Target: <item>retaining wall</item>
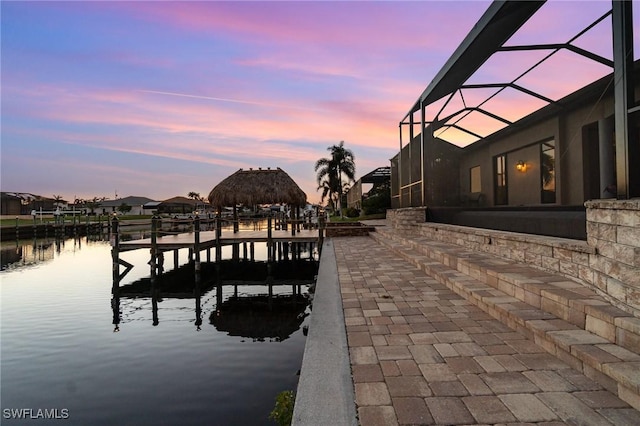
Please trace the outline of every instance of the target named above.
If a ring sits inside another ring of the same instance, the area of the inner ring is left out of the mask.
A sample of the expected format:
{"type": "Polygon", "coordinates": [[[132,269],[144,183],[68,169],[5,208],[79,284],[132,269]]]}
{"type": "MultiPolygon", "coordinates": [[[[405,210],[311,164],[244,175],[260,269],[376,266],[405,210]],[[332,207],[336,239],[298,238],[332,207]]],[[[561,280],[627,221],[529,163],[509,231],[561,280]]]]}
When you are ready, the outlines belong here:
{"type": "Polygon", "coordinates": [[[476,251],[485,252],[524,263],[548,271],[558,273],[583,283],[594,290],[615,306],[640,318],[640,199],[632,200],[599,200],[587,202],[587,242],[576,240],[452,225],[424,222],[426,215],[426,207],[389,210],[386,217],[393,228],[404,230],[413,228],[422,235],[433,240],[457,244],[476,251]]]}

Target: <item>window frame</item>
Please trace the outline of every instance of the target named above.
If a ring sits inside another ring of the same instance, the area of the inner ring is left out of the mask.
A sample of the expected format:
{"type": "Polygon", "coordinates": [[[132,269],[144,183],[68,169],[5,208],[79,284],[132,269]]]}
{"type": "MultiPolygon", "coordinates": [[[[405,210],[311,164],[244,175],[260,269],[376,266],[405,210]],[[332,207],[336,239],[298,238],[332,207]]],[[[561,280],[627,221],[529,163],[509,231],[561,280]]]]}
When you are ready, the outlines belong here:
{"type": "Polygon", "coordinates": [[[507,161],[507,153],[503,153],[493,157],[493,163],[494,199],[494,205],[508,205],[508,184],[507,161]],[[504,188],[502,196],[499,196],[499,188],[504,188]],[[502,173],[499,173],[499,164],[502,169],[502,173]],[[503,182],[503,186],[499,184],[503,182]]]}

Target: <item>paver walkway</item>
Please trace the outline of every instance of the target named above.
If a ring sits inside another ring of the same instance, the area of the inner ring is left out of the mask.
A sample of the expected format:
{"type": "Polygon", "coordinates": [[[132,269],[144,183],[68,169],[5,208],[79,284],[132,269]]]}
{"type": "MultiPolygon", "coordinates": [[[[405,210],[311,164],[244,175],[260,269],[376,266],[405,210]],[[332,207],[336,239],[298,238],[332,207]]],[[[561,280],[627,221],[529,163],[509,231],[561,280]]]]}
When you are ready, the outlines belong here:
{"type": "Polygon", "coordinates": [[[334,238],[334,241],[359,421],[362,426],[381,425],[412,425],[519,424],[640,425],[640,413],[595,382],[546,352],[530,340],[504,325],[368,237],[334,238]]]}

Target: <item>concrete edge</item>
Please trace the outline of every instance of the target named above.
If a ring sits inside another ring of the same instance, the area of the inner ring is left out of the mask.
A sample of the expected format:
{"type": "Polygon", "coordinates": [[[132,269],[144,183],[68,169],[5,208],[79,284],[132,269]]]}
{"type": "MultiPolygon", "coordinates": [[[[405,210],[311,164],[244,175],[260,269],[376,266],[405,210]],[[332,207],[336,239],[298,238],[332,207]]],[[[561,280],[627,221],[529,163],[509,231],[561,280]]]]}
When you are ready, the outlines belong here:
{"type": "Polygon", "coordinates": [[[329,237],[323,244],[307,338],[303,358],[301,372],[297,389],[292,424],[296,426],[319,425],[332,425],[357,426],[355,399],[351,374],[349,354],[335,252],[333,243],[329,237]]]}

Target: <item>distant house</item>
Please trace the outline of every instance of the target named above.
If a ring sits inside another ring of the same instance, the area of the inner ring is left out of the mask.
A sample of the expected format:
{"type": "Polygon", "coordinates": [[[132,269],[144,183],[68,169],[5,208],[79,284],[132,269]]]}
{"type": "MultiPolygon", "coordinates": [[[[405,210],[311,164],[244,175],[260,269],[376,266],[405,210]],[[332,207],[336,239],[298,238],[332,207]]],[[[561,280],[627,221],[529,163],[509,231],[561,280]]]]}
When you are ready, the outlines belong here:
{"type": "Polygon", "coordinates": [[[362,210],[362,202],[367,196],[369,190],[379,185],[389,185],[391,178],[391,167],[379,167],[363,176],[355,182],[355,184],[351,187],[347,193],[347,206],[358,210],[362,210]]]}
{"type": "Polygon", "coordinates": [[[0,205],[2,210],[2,215],[30,215],[32,210],[40,211],[40,210],[49,212],[55,210],[59,205],[62,209],[67,202],[63,200],[57,201],[53,199],[30,193],[6,192],[2,192],[0,205]]]}
{"type": "Polygon", "coordinates": [[[0,195],[0,206],[1,210],[0,214],[5,215],[18,215],[22,214],[21,211],[22,203],[22,199],[13,193],[1,192],[0,195]]]}
{"type": "Polygon", "coordinates": [[[109,214],[118,211],[118,208],[124,204],[132,208],[127,214],[132,215],[137,215],[150,214],[150,212],[145,210],[145,205],[146,205],[155,201],[147,197],[133,196],[128,196],[128,197],[111,200],[106,200],[100,203],[98,208],[96,209],[96,213],[109,214]]]}
{"type": "Polygon", "coordinates": [[[204,202],[181,196],[177,196],[160,202],[157,206],[157,212],[160,214],[188,214],[192,213],[202,206],[204,202]]]}

